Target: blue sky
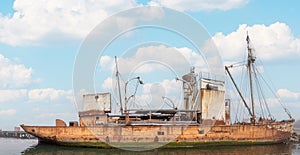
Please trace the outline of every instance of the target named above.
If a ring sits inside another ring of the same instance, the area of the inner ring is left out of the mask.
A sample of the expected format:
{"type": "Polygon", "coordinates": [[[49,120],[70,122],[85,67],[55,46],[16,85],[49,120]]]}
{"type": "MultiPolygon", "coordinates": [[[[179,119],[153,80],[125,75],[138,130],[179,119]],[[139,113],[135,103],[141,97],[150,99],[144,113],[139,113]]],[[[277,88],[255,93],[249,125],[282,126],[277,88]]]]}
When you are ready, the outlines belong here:
{"type": "MultiPolygon", "coordinates": [[[[203,26],[213,38],[219,50],[225,64],[241,60],[243,56],[246,32],[248,31],[255,47],[257,56],[263,61],[264,67],[263,72],[271,79],[277,93],[296,119],[300,119],[299,111],[300,105],[300,75],[299,71],[300,63],[300,22],[299,18],[300,2],[295,0],[287,1],[280,0],[276,1],[262,0],[242,0],[234,1],[226,0],[216,3],[203,0],[178,0],[177,2],[164,0],[142,1],[123,1],[97,2],[93,4],[89,1],[78,0],[72,1],[68,0],[36,1],[6,0],[8,1],[0,1],[0,92],[0,129],[8,130],[23,123],[28,124],[54,124],[55,118],[60,118],[66,121],[77,119],[77,111],[73,97],[72,83],[74,62],[79,49],[88,33],[98,24],[112,15],[124,10],[143,5],[153,5],[171,8],[188,15],[193,18],[203,26]]],[[[178,36],[162,30],[148,29],[140,29],[126,34],[114,43],[121,46],[108,48],[112,51],[138,50],[132,47],[142,42],[152,41],[157,43],[147,44],[143,46],[169,51],[173,49],[192,55],[194,50],[192,46],[178,36]],[[156,46],[158,42],[168,43],[166,46],[156,46]]],[[[106,59],[100,59],[99,65],[94,67],[101,69],[94,75],[101,80],[96,81],[96,90],[105,91],[109,90],[109,84],[105,83],[111,81],[111,69],[114,53],[106,54],[106,59]]],[[[175,81],[164,81],[146,73],[148,84],[151,79],[157,79],[151,82],[164,82],[163,85],[167,87],[175,81]]],[[[146,92],[146,85],[138,89],[146,92]]],[[[279,108],[274,105],[276,113],[279,108]]],[[[147,48],[143,48],[144,52],[147,53],[147,48]]],[[[165,72],[162,68],[159,72],[165,72]]],[[[175,93],[171,91],[165,94],[175,93]]]]}

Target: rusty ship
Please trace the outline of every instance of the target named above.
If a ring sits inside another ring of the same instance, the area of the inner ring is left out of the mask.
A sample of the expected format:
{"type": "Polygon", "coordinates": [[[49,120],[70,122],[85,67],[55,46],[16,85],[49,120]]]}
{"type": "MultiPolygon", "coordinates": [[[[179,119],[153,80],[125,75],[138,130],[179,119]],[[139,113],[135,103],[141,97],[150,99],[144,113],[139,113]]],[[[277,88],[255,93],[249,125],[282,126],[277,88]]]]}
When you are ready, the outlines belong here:
{"type": "MultiPolygon", "coordinates": [[[[87,94],[83,95],[83,110],[79,111],[79,121],[73,121],[68,124],[57,118],[55,126],[31,126],[22,124],[21,127],[28,133],[38,137],[39,142],[51,143],[61,145],[107,148],[111,147],[124,148],[134,148],[151,149],[161,147],[196,147],[206,145],[243,145],[264,144],[283,143],[288,142],[293,130],[294,119],[285,107],[284,110],[290,118],[278,121],[269,115],[265,117],[264,115],[256,116],[255,105],[257,101],[253,96],[253,79],[255,57],[250,46],[250,40],[247,34],[247,58],[245,65],[248,69],[249,76],[250,98],[245,98],[235,82],[230,70],[233,66],[225,66],[225,71],[234,86],[244,108],[247,112],[249,119],[244,121],[232,123],[230,109],[231,101],[225,98],[225,80],[220,80],[198,76],[192,68],[188,74],[176,79],[182,81],[183,97],[183,108],[179,109],[174,106],[168,109],[127,109],[126,102],[135,95],[126,96],[126,82],[125,85],[125,96],[124,101],[120,93],[120,114],[111,114],[111,93],[105,93],[87,94]],[[122,100],[125,106],[123,111],[122,100]]],[[[143,84],[139,76],[129,80],[136,80],[138,84],[143,84]]]]}

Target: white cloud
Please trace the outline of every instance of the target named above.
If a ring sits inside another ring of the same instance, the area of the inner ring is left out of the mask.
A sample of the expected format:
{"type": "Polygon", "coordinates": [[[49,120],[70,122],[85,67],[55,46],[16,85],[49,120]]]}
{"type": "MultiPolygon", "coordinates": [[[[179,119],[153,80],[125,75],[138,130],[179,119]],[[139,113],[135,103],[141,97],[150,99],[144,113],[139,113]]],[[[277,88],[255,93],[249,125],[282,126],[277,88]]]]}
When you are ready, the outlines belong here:
{"type": "Polygon", "coordinates": [[[136,95],[135,99],[130,100],[129,102],[129,106],[137,108],[149,109],[149,108],[153,109],[166,108],[171,108],[169,104],[169,106],[163,103],[165,102],[162,97],[168,97],[168,98],[167,102],[171,102],[168,100],[172,100],[176,107],[178,105],[180,100],[181,100],[182,94],[182,83],[174,79],[172,80],[164,80],[160,82],[154,83],[149,83],[142,85],[142,91],[136,95]]]}
{"type": "Polygon", "coordinates": [[[143,85],[143,93],[149,94],[157,92],[150,89],[156,89],[156,85],[157,86],[159,85],[163,90],[164,88],[164,94],[160,94],[163,95],[170,95],[174,96],[175,94],[180,93],[182,88],[181,89],[182,83],[182,82],[174,80],[176,79],[169,80],[166,79],[158,83],[148,83],[143,85]]]}
{"type": "Polygon", "coordinates": [[[20,101],[24,102],[54,100],[65,98],[69,100],[73,100],[73,95],[71,90],[57,90],[53,88],[37,89],[30,89],[24,88],[35,82],[32,78],[33,70],[32,68],[27,68],[22,64],[18,64],[14,62],[0,54],[0,102],[3,103],[5,102],[10,103],[20,102],[20,101]]]}
{"type": "Polygon", "coordinates": [[[101,57],[99,63],[99,64],[101,67],[101,69],[108,70],[106,69],[110,70],[113,70],[114,65],[115,67],[114,60],[112,57],[104,55],[104,56],[101,57]]]}
{"type": "Polygon", "coordinates": [[[11,116],[15,114],[16,112],[16,110],[14,109],[9,109],[7,110],[0,110],[0,118],[3,117],[11,116]]]}
{"type": "Polygon", "coordinates": [[[281,98],[285,99],[300,100],[300,92],[293,92],[287,89],[279,89],[277,92],[277,93],[281,98]]]}
{"type": "Polygon", "coordinates": [[[25,89],[21,89],[17,90],[0,90],[0,103],[3,102],[10,102],[19,100],[26,99],[27,93],[28,91],[25,89]]]}
{"type": "MultiPolygon", "coordinates": [[[[185,73],[189,70],[192,65],[197,69],[205,67],[205,62],[200,54],[186,47],[177,48],[175,47],[168,47],[164,45],[160,45],[154,46],[147,46],[138,48],[132,56],[125,55],[124,57],[118,58],[118,64],[119,70],[124,76],[133,72],[138,73],[149,73],[158,69],[165,68],[169,68],[175,71],[180,71],[180,73],[185,73]]],[[[113,70],[115,66],[113,58],[108,56],[102,56],[100,59],[99,64],[101,68],[106,70],[109,69],[113,70]]]]}
{"type": "MultiPolygon", "coordinates": [[[[96,25],[111,15],[117,12],[138,6],[141,6],[134,0],[125,0],[127,1],[115,0],[106,1],[102,0],[97,1],[91,0],[41,0],[37,1],[33,0],[15,0],[13,8],[16,11],[11,15],[6,16],[0,15],[0,42],[15,46],[20,45],[34,45],[48,43],[46,42],[68,39],[80,39],[87,35],[96,25]]],[[[210,10],[214,9],[227,10],[240,7],[246,4],[249,0],[236,0],[214,1],[204,0],[200,1],[194,0],[189,1],[181,0],[176,1],[160,0],[153,0],[148,4],[173,8],[182,11],[188,10],[189,11],[210,10]]],[[[154,18],[161,18],[164,14],[163,10],[150,8],[148,9],[139,10],[138,15],[143,14],[143,18],[137,20],[151,20],[154,18]]],[[[114,28],[123,28],[132,27],[135,22],[135,17],[117,17],[113,23],[114,28]]],[[[105,23],[111,26],[112,23],[105,23]]]]}
{"type": "Polygon", "coordinates": [[[294,92],[287,89],[279,89],[278,88],[277,93],[279,96],[283,105],[284,106],[289,110],[293,118],[298,119],[300,118],[299,112],[300,104],[300,92],[294,92]]]}
{"type": "Polygon", "coordinates": [[[83,37],[93,29],[97,24],[110,15],[118,11],[134,7],[136,4],[134,0],[124,1],[117,0],[103,1],[97,1],[89,0],[85,1],[81,0],[41,0],[37,1],[33,0],[16,0],[14,3],[14,14],[10,16],[0,16],[0,41],[12,45],[39,44],[41,39],[50,39],[46,37],[56,34],[64,34],[59,37],[83,37]]]}
{"type": "Polygon", "coordinates": [[[166,93],[166,95],[171,96],[176,96],[181,94],[183,90],[182,89],[182,83],[181,81],[177,81],[174,79],[170,80],[163,80],[161,84],[164,89],[165,89],[166,93]]]}
{"type": "Polygon", "coordinates": [[[70,99],[73,94],[71,90],[57,90],[53,88],[46,88],[44,89],[34,89],[29,91],[28,93],[28,97],[29,101],[41,101],[56,100],[64,98],[69,99],[70,99]]]}
{"type": "Polygon", "coordinates": [[[20,101],[24,103],[27,102],[39,102],[43,101],[49,103],[47,102],[60,101],[64,101],[73,102],[73,94],[72,90],[59,90],[52,88],[45,88],[43,89],[34,89],[30,90],[26,89],[12,89],[0,90],[0,103],[12,103],[12,104],[17,102],[19,103],[20,101]]]}
{"type": "Polygon", "coordinates": [[[248,3],[249,0],[224,0],[220,1],[204,0],[159,0],[151,0],[153,1],[149,2],[149,5],[156,6],[162,6],[172,8],[181,11],[192,11],[211,10],[217,9],[220,10],[228,10],[241,7],[248,3]]]}
{"type": "Polygon", "coordinates": [[[22,64],[17,64],[0,54],[0,88],[17,88],[25,86],[31,83],[32,81],[32,77],[33,69],[31,68],[27,68],[22,64]]]}
{"type": "Polygon", "coordinates": [[[113,88],[113,84],[117,81],[110,77],[109,78],[105,79],[101,86],[104,90],[112,90],[113,88]]]}
{"type": "Polygon", "coordinates": [[[257,25],[249,26],[245,24],[239,26],[237,30],[229,34],[225,35],[221,32],[217,33],[212,37],[221,54],[225,60],[239,60],[245,58],[247,51],[247,47],[245,39],[246,39],[246,32],[249,32],[251,42],[255,49],[255,53],[254,54],[262,60],[270,60],[282,58],[295,57],[300,57],[300,39],[293,36],[290,27],[284,23],[277,22],[268,26],[256,24],[257,25]]]}
{"type": "Polygon", "coordinates": [[[206,65],[205,62],[202,57],[199,53],[197,53],[189,48],[185,47],[181,47],[183,48],[174,48],[178,51],[189,61],[191,65],[198,68],[203,67],[206,65]]]}

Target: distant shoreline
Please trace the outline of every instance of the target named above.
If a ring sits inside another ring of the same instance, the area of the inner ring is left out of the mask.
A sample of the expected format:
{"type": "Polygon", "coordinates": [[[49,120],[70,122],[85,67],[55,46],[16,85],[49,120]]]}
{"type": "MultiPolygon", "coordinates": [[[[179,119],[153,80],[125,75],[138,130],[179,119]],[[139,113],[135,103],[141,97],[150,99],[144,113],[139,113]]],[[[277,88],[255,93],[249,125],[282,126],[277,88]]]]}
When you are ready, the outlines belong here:
{"type": "Polygon", "coordinates": [[[0,138],[12,138],[27,139],[35,139],[37,138],[29,134],[24,131],[0,131],[0,138]]]}

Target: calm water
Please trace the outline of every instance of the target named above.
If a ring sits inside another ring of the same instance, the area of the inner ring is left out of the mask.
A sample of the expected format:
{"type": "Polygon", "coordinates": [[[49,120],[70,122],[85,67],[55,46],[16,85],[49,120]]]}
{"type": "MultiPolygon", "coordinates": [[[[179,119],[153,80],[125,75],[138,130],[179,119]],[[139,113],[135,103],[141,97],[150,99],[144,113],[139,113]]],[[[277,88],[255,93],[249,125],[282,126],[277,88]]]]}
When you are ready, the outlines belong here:
{"type": "Polygon", "coordinates": [[[142,152],[132,152],[116,149],[108,149],[108,150],[89,148],[65,147],[50,145],[37,145],[37,140],[32,140],[10,139],[0,138],[0,154],[7,155],[17,155],[21,154],[28,155],[84,155],[88,154],[95,155],[101,154],[106,155],[130,155],[134,154],[136,155],[140,154],[145,155],[153,155],[151,154],[160,155],[291,155],[300,155],[300,146],[295,144],[291,145],[276,145],[254,146],[245,146],[223,147],[210,147],[182,149],[158,149],[150,151],[142,152]]]}

